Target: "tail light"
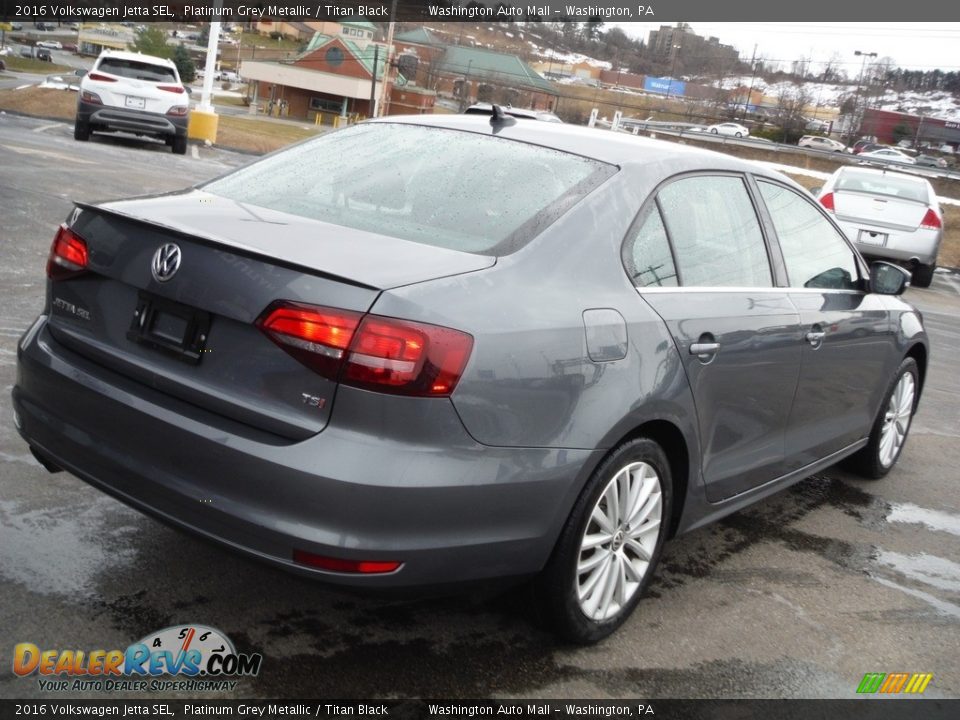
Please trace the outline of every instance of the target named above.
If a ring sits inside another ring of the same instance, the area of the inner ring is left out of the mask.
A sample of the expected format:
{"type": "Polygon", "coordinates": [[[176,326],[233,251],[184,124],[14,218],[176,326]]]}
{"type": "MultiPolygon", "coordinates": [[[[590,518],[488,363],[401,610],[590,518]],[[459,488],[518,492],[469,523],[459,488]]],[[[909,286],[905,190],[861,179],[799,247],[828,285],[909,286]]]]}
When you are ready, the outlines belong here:
{"type": "Polygon", "coordinates": [[[450,395],[458,382],[472,350],[473,338],[466,333],[441,326],[280,301],[267,308],[255,324],[272,340],[306,366],[331,380],[374,391],[421,397],[441,397],[450,395]]]}
{"type": "Polygon", "coordinates": [[[920,228],[931,229],[942,229],[942,222],[939,216],[934,211],[932,208],[928,208],[920,224],[920,228]]]}
{"type": "Polygon", "coordinates": [[[185,89],[181,86],[175,85],[158,85],[157,88],[159,90],[180,94],[185,93],[185,89]]]}
{"type": "Polygon", "coordinates": [[[48,278],[55,281],[69,278],[85,271],[88,263],[88,251],[86,242],[65,225],[61,224],[53,241],[48,259],[46,270],[48,278]]]}
{"type": "Polygon", "coordinates": [[[402,563],[398,561],[387,561],[349,560],[322,556],[297,549],[293,549],[293,559],[296,563],[329,571],[346,573],[367,574],[380,574],[393,572],[400,568],[402,563]]]}
{"type": "Polygon", "coordinates": [[[186,116],[188,113],[188,106],[182,105],[184,106],[176,106],[172,107],[167,111],[166,115],[177,116],[186,116]]]}
{"type": "Polygon", "coordinates": [[[91,80],[106,82],[117,82],[118,78],[94,72],[89,72],[86,77],[91,80]]]}
{"type": "Polygon", "coordinates": [[[824,208],[830,212],[835,212],[834,197],[833,192],[827,193],[819,198],[819,202],[824,208]]]}
{"type": "Polygon", "coordinates": [[[81,99],[85,102],[96,104],[103,104],[101,99],[98,94],[85,90],[81,91],[81,99]]]}

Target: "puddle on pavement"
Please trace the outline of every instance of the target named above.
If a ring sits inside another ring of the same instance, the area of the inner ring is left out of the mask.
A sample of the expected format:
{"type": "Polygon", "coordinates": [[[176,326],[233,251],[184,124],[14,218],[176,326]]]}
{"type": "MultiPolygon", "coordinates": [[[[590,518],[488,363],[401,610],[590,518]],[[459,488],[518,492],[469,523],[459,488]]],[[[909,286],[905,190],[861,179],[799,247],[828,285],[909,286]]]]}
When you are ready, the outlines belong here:
{"type": "Polygon", "coordinates": [[[960,516],[944,512],[924,508],[908,503],[902,504],[892,504],[886,518],[889,522],[913,524],[921,524],[932,530],[941,531],[960,536],[960,516]]]}
{"type": "Polygon", "coordinates": [[[924,553],[909,555],[883,550],[879,550],[876,557],[876,563],[891,568],[909,579],[946,591],[960,593],[960,565],[947,559],[924,553]]]}

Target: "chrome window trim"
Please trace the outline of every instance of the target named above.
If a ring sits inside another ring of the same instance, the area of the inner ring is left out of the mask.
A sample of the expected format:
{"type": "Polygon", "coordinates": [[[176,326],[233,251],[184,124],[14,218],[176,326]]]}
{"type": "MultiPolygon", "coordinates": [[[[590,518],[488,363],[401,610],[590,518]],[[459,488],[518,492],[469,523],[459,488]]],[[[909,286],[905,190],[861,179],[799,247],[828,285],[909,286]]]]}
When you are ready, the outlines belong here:
{"type": "Polygon", "coordinates": [[[639,294],[652,293],[656,294],[682,292],[716,293],[791,294],[821,294],[825,293],[859,295],[866,295],[866,291],[847,289],[779,287],[758,286],[732,287],[675,286],[670,287],[634,286],[639,294]]]}

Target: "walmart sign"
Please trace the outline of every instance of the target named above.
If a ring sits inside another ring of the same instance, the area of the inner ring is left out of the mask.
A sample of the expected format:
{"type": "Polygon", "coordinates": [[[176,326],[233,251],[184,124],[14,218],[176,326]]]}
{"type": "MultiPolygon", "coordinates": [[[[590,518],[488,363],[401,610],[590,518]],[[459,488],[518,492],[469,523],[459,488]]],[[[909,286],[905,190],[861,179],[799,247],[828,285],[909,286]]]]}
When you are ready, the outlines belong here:
{"type": "Polygon", "coordinates": [[[685,95],[685,82],[669,78],[658,78],[647,76],[644,81],[644,90],[657,93],[673,95],[685,95]]]}

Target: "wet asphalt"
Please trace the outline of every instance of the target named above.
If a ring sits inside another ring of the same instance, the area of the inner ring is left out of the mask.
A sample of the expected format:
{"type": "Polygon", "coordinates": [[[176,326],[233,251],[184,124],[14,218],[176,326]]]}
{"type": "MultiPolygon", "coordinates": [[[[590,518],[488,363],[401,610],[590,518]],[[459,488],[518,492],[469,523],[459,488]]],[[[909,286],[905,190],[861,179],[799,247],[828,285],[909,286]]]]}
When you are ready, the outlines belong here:
{"type": "MultiPolygon", "coordinates": [[[[219,697],[460,698],[852,697],[865,672],[934,673],[926,697],[960,697],[960,276],[938,275],[930,290],[908,290],[907,297],[923,311],[932,342],[932,360],[921,406],[897,469],[882,481],[866,482],[832,468],[713,526],[670,541],[648,596],[625,626],[605,643],[585,649],[561,645],[539,628],[524,589],[418,601],[349,596],[289,575],[166,527],[124,506],[65,473],[49,474],[34,460],[14,429],[9,394],[15,380],[15,343],[43,305],[45,259],[55,230],[75,200],[90,201],[180,188],[249,161],[248,157],[211,149],[177,158],[162,145],[105,138],[76,144],[66,124],[0,115],[0,471],[0,698],[58,698],[39,687],[36,676],[19,679],[10,670],[14,643],[31,642],[44,649],[120,649],[154,631],[176,624],[199,623],[221,629],[241,651],[263,653],[262,672],[219,697]]],[[[109,697],[144,697],[120,692],[109,697]]]]}

